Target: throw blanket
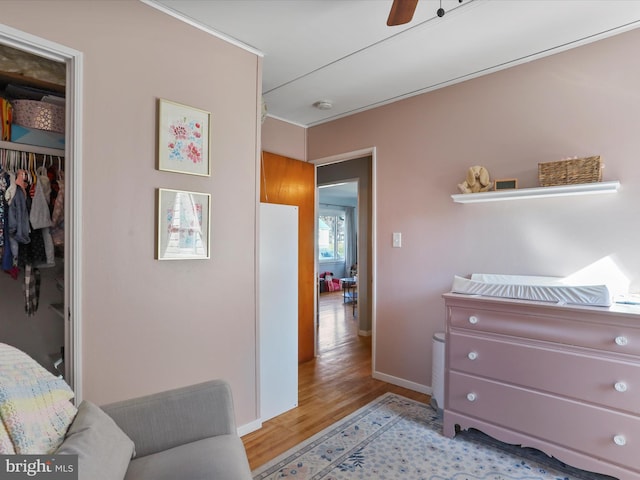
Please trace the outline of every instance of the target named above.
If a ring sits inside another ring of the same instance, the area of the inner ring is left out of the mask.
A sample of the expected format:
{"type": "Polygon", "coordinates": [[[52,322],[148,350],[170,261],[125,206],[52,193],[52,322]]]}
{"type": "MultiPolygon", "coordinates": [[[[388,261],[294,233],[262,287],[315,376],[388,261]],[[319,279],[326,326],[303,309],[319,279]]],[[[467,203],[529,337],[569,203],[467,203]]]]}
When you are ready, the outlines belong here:
{"type": "Polygon", "coordinates": [[[77,411],[76,407],[69,401],[75,396],[64,380],[55,376],[22,351],[6,344],[0,343],[0,454],[52,454],[62,442],[65,434],[77,411]]]}

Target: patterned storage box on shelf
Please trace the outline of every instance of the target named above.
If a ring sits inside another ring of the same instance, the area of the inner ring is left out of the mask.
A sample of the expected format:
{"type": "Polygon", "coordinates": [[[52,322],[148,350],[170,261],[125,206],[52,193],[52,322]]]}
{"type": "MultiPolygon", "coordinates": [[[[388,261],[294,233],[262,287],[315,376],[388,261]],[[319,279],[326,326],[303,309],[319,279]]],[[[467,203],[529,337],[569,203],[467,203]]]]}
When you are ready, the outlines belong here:
{"type": "Polygon", "coordinates": [[[552,186],[578,184],[600,182],[602,179],[602,166],[600,156],[593,156],[591,157],[579,158],[550,162],[538,163],[538,174],[540,186],[552,186]]]}
{"type": "Polygon", "coordinates": [[[39,101],[31,100],[13,100],[13,123],[21,126],[60,133],[64,133],[65,127],[65,108],[61,106],[39,101]]]}

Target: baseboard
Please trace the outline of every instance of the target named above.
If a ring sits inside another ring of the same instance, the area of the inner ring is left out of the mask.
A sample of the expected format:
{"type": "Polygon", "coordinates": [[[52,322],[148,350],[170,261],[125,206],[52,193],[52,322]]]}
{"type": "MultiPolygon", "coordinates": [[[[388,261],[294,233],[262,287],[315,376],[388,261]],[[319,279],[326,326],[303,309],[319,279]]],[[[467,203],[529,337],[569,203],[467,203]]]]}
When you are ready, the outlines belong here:
{"type": "Polygon", "coordinates": [[[258,430],[262,427],[262,423],[261,419],[258,419],[254,421],[244,425],[237,427],[237,430],[238,436],[242,437],[243,436],[258,430]]]}
{"type": "Polygon", "coordinates": [[[370,330],[358,330],[358,335],[361,336],[368,337],[372,335],[372,331],[370,330]]]}
{"type": "Polygon", "coordinates": [[[372,377],[375,379],[379,380],[395,385],[412,390],[429,395],[432,395],[434,389],[430,386],[420,384],[379,372],[373,372],[372,377]]]}

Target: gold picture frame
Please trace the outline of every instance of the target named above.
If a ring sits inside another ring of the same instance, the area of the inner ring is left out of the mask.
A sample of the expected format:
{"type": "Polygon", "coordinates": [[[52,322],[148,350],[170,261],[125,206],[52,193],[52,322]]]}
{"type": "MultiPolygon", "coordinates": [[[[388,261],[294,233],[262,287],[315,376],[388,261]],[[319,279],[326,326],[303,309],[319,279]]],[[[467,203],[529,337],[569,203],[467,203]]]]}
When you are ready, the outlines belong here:
{"type": "Polygon", "coordinates": [[[157,238],[156,259],[164,260],[210,259],[210,220],[211,194],[160,188],[157,191],[157,238]]]}
{"type": "Polygon", "coordinates": [[[206,176],[211,176],[210,147],[210,122],[211,116],[209,112],[163,99],[158,99],[158,159],[157,166],[159,170],[193,175],[206,176]]]}

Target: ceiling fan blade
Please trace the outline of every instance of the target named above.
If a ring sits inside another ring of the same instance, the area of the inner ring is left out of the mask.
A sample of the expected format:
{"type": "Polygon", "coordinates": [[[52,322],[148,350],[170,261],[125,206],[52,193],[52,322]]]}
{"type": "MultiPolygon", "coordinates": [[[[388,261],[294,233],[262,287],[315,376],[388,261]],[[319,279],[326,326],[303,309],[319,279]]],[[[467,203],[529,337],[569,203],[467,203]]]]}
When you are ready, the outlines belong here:
{"type": "Polygon", "coordinates": [[[387,22],[387,26],[395,26],[405,24],[411,21],[417,5],[418,0],[394,0],[391,9],[387,22]]]}

